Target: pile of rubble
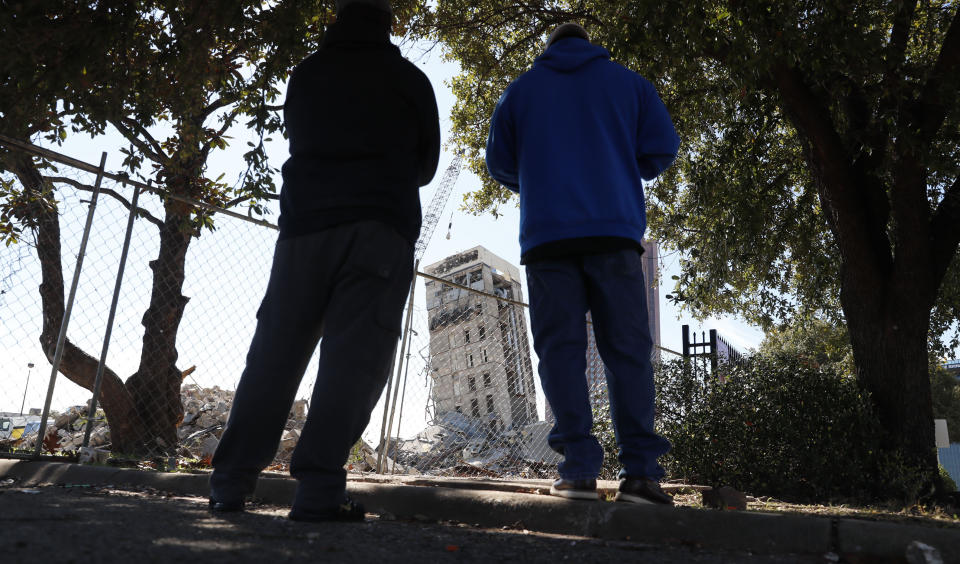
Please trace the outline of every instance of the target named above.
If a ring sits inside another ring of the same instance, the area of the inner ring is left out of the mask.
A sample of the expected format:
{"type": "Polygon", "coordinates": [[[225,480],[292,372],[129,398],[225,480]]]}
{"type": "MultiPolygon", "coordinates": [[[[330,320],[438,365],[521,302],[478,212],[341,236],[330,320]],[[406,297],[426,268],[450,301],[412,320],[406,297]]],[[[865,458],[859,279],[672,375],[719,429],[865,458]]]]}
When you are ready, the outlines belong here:
{"type": "MultiPolygon", "coordinates": [[[[393,438],[375,449],[362,440],[358,443],[347,464],[349,470],[365,472],[375,471],[380,453],[386,448],[383,472],[395,474],[417,474],[447,476],[465,476],[476,475],[538,478],[552,475],[560,458],[546,443],[551,424],[542,421],[529,424],[520,429],[506,430],[485,420],[450,411],[441,415],[412,439],[393,438]]],[[[209,464],[226,424],[235,392],[217,387],[203,388],[196,385],[184,385],[180,391],[184,413],[177,430],[179,458],[198,460],[203,464],[209,464]]],[[[74,406],[60,414],[53,414],[48,424],[44,446],[49,452],[78,453],[102,462],[110,456],[110,432],[101,409],[93,419],[87,416],[89,406],[74,406]],[[88,424],[92,425],[89,451],[79,453],[88,424]]],[[[289,462],[306,420],[308,406],[306,400],[297,400],[289,414],[274,462],[282,466],[289,462]]],[[[37,432],[33,431],[4,446],[31,449],[36,446],[37,432]]]]}
{"type": "MultiPolygon", "coordinates": [[[[228,417],[235,392],[217,387],[203,388],[196,385],[184,385],[181,390],[181,399],[184,410],[183,418],[177,429],[179,444],[177,454],[180,458],[193,459],[209,462],[216,448],[228,417]]],[[[92,425],[89,446],[99,451],[97,458],[104,459],[109,456],[110,432],[102,410],[97,410],[97,417],[90,419],[88,415],[89,405],[75,406],[60,414],[51,414],[45,435],[44,446],[48,451],[72,454],[77,453],[81,448],[87,425],[92,425]]],[[[294,404],[285,427],[275,461],[281,463],[288,463],[306,420],[307,400],[298,400],[294,404]]],[[[15,440],[8,441],[0,446],[24,449],[31,449],[36,447],[37,434],[35,430],[15,440]]]]}
{"type": "MultiPolygon", "coordinates": [[[[78,450],[82,444],[88,424],[92,426],[89,443],[90,447],[101,447],[110,444],[109,429],[106,425],[102,410],[97,410],[97,416],[92,419],[88,416],[89,406],[72,406],[62,413],[51,413],[47,421],[44,443],[45,448],[52,452],[61,452],[72,453],[78,450]]],[[[11,449],[18,449],[29,450],[36,448],[40,417],[31,415],[28,419],[28,424],[22,435],[0,441],[0,446],[11,449]]]]}
{"type": "MultiPolygon", "coordinates": [[[[555,465],[562,458],[546,444],[551,424],[543,421],[532,423],[518,430],[500,430],[481,419],[469,417],[461,413],[450,412],[441,415],[436,421],[410,440],[392,439],[389,443],[384,471],[399,474],[413,473],[418,474],[452,476],[472,475],[533,477],[546,477],[555,473],[555,465]]],[[[378,454],[386,445],[381,444],[376,450],[378,454]]]]}
{"type": "MultiPolygon", "coordinates": [[[[212,388],[204,388],[194,385],[184,385],[181,390],[184,413],[183,419],[178,429],[178,438],[180,442],[179,456],[186,458],[195,458],[207,461],[211,458],[216,448],[228,418],[234,395],[233,391],[222,389],[216,386],[212,388]]],[[[296,400],[288,417],[275,459],[279,463],[288,463],[306,420],[308,404],[306,400],[296,400]]]]}

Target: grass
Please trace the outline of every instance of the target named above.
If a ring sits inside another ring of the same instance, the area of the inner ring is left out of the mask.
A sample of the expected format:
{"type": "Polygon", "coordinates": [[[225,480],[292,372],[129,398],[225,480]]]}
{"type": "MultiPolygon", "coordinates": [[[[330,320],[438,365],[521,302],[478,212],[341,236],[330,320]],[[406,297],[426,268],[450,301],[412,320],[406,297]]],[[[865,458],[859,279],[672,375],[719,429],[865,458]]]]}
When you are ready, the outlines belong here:
{"type": "MultiPolygon", "coordinates": [[[[904,508],[893,505],[880,504],[871,506],[861,506],[846,504],[801,504],[785,502],[771,498],[754,498],[748,496],[747,511],[782,513],[833,518],[857,519],[904,524],[911,524],[960,529],[960,515],[939,507],[916,505],[904,508]]],[[[700,494],[694,491],[674,494],[675,505],[681,506],[706,509],[702,502],[700,494]]]]}

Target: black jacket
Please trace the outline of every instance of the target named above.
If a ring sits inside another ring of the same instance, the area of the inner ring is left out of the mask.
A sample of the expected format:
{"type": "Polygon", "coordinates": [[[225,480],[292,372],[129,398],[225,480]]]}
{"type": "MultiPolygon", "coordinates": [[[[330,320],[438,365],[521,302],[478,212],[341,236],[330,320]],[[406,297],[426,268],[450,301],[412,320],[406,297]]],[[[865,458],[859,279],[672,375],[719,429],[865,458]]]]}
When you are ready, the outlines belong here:
{"type": "Polygon", "coordinates": [[[427,76],[402,56],[398,48],[390,43],[388,31],[359,13],[329,26],[318,51],[301,62],[293,71],[284,107],[285,126],[290,143],[290,157],[282,167],[283,183],[280,198],[280,239],[302,235],[345,223],[373,219],[388,223],[414,245],[421,226],[419,187],[429,183],[436,172],[440,148],[440,134],[436,98],[427,76]]]}

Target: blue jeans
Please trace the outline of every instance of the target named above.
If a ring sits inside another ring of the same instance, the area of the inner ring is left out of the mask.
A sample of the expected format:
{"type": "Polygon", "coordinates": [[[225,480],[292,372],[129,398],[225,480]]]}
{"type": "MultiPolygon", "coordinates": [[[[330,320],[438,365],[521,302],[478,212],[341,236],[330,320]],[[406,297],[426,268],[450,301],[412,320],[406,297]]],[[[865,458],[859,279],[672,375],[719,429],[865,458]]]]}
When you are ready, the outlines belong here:
{"type": "Polygon", "coordinates": [[[602,465],[603,450],[591,432],[593,420],[585,375],[587,338],[585,319],[587,311],[591,312],[598,350],[606,368],[605,374],[621,469],[620,476],[662,478],[665,472],[656,460],[670,449],[669,442],[655,433],[654,427],[655,395],[651,357],[652,347],[640,253],[634,249],[540,261],[526,266],[534,347],[539,358],[539,374],[544,392],[556,419],[548,440],[551,447],[565,457],[558,470],[562,478],[575,480],[596,478],[602,465]]]}

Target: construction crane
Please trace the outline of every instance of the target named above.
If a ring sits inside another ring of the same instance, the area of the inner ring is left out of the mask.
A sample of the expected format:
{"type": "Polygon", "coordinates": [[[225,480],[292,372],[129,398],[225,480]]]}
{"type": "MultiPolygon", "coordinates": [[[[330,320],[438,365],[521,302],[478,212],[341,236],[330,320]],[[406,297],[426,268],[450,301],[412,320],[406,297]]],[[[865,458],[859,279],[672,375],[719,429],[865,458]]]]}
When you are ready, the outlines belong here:
{"type": "MultiPolygon", "coordinates": [[[[412,319],[413,289],[412,287],[407,314],[407,325],[400,347],[400,354],[397,358],[397,368],[391,406],[391,381],[395,379],[392,372],[387,381],[380,441],[382,449],[378,447],[377,472],[382,473],[385,453],[389,453],[394,419],[397,408],[397,396],[402,395],[405,399],[406,377],[403,378],[403,391],[400,390],[400,377],[405,348],[407,359],[407,368],[409,372],[409,346],[413,343],[409,339],[410,323],[412,319]]],[[[444,174],[423,217],[420,235],[415,245],[415,266],[418,265],[430,241],[461,170],[462,162],[462,152],[457,152],[444,174]]],[[[402,415],[402,402],[400,409],[402,415]]]]}
{"type": "Polygon", "coordinates": [[[415,261],[419,262],[423,255],[431,239],[443,211],[459,176],[462,165],[462,153],[458,152],[445,171],[441,180],[424,215],[420,235],[415,246],[415,261]]]}

